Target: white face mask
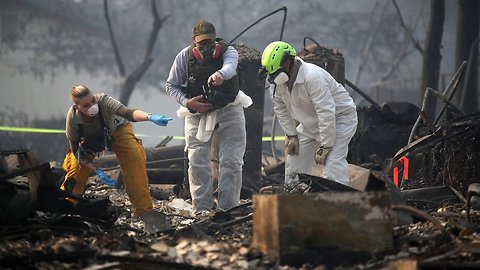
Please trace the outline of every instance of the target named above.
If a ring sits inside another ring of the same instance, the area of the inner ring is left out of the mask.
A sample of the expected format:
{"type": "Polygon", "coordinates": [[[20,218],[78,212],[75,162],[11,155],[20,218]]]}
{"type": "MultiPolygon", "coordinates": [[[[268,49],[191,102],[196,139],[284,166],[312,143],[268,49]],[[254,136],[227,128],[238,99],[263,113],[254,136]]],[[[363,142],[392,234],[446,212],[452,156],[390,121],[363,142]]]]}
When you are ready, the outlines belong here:
{"type": "Polygon", "coordinates": [[[289,79],[288,75],[284,72],[282,72],[276,76],[274,80],[274,83],[277,85],[282,85],[286,83],[289,79]]]}
{"type": "Polygon", "coordinates": [[[92,117],[98,114],[99,110],[98,104],[96,103],[89,107],[89,109],[87,111],[88,115],[92,117]]]}

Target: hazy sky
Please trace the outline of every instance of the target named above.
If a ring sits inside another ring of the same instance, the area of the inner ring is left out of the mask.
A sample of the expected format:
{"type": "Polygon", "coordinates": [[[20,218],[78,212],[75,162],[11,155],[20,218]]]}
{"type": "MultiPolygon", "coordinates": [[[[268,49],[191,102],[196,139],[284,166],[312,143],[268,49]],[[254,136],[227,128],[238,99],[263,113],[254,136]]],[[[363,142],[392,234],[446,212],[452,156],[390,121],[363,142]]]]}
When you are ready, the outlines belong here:
{"type": "MultiPolygon", "coordinates": [[[[34,56],[24,51],[18,51],[14,53],[5,53],[3,49],[0,58],[0,111],[10,110],[27,112],[31,119],[36,118],[46,119],[55,116],[60,117],[66,113],[70,104],[68,97],[68,91],[74,84],[84,84],[97,92],[103,92],[118,97],[112,90],[119,88],[119,78],[111,75],[97,74],[93,77],[83,69],[75,70],[69,65],[60,68],[53,77],[46,73],[43,80],[34,74],[26,72],[22,74],[17,71],[19,67],[24,70],[28,70],[28,65],[41,65],[41,62],[31,61],[34,56]]],[[[168,96],[161,93],[167,73],[163,72],[158,78],[158,85],[137,84],[137,88],[143,89],[134,91],[128,107],[141,109],[149,112],[163,114],[174,118],[167,128],[159,127],[151,123],[135,123],[134,127],[137,132],[154,136],[173,135],[183,135],[183,120],[175,116],[179,105],[168,96]]],[[[264,5],[249,11],[239,11],[225,16],[225,24],[230,28],[235,30],[227,33],[226,38],[231,38],[250,23],[269,12],[285,4],[289,9],[289,23],[286,27],[287,36],[309,35],[333,43],[326,44],[340,49],[347,44],[335,43],[331,37],[323,37],[319,34],[324,30],[321,24],[313,25],[298,19],[292,21],[292,18],[303,18],[298,8],[300,4],[295,1],[266,1],[264,5]],[[302,29],[306,33],[293,33],[294,24],[307,24],[302,29]],[[235,18],[245,19],[248,15],[255,18],[246,22],[238,23],[235,18]]],[[[156,46],[163,46],[161,51],[171,51],[172,55],[164,56],[156,55],[155,64],[169,67],[175,53],[182,48],[183,40],[188,42],[193,18],[185,19],[181,17],[182,10],[172,10],[172,17],[166,21],[166,27],[160,31],[159,38],[164,41],[175,35],[183,37],[182,42],[173,42],[174,46],[167,46],[159,42],[156,46]],[[181,24],[181,20],[190,22],[181,24]]],[[[346,1],[325,0],[314,3],[321,3],[325,13],[333,17],[342,12],[347,13],[365,14],[365,21],[369,20],[368,16],[377,0],[346,1]]],[[[452,10],[453,1],[447,1],[446,22],[442,52],[442,69],[451,64],[453,60],[452,56],[453,34],[455,14],[452,10]]],[[[407,22],[412,22],[416,9],[429,1],[397,1],[401,7],[407,22]]],[[[141,6],[129,1],[123,1],[129,8],[116,14],[121,18],[126,17],[134,25],[139,21],[145,21],[145,15],[140,18],[130,18],[129,14],[134,11],[139,12],[141,6]]],[[[212,12],[216,12],[222,1],[204,1],[206,7],[201,9],[196,16],[209,18],[214,16],[212,12]]],[[[404,68],[407,74],[412,77],[420,74],[418,53],[411,59],[404,68]]],[[[49,23],[30,24],[25,32],[31,31],[37,34],[43,33],[47,34],[49,30],[49,23]]],[[[281,16],[276,16],[261,25],[273,25],[268,31],[278,31],[281,16]]],[[[268,41],[257,38],[248,44],[261,51],[268,41]]],[[[162,7],[180,7],[189,1],[180,0],[173,2],[166,2],[160,1],[162,7]]],[[[160,140],[156,138],[143,137],[146,146],[153,146],[160,140]]],[[[263,29],[257,26],[243,37],[247,40],[263,29]]],[[[99,23],[104,21],[102,10],[97,10],[97,14],[93,16],[99,23]]],[[[420,29],[425,29],[429,20],[421,20],[420,29]]],[[[3,12],[0,3],[0,15],[4,16],[11,12],[16,13],[16,10],[3,12]]],[[[252,1],[244,1],[246,7],[250,8],[255,6],[252,1]]],[[[345,52],[346,62],[356,57],[345,52]]],[[[351,73],[354,67],[346,65],[346,75],[351,73]]],[[[101,6],[95,1],[78,2],[101,6]]],[[[0,20],[0,30],[4,28],[5,20],[0,20]]],[[[161,9],[162,15],[168,14],[169,10],[161,9]]],[[[144,23],[145,28],[139,30],[149,29],[148,23],[144,23]]],[[[363,40],[358,40],[358,46],[362,46],[363,40]]],[[[429,4],[424,5],[428,14],[429,4]]],[[[64,14],[69,14],[74,11],[69,10],[64,14]]],[[[224,1],[227,5],[230,1],[224,1]]],[[[391,2],[389,8],[393,8],[391,2]]]]}

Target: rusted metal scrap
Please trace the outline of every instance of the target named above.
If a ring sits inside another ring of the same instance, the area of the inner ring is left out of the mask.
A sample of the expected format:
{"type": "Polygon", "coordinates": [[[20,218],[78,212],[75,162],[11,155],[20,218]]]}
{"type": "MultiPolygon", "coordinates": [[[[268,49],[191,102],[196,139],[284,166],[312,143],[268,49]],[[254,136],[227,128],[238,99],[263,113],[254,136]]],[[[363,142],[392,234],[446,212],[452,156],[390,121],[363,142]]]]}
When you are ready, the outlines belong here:
{"type": "Polygon", "coordinates": [[[434,133],[425,136],[409,144],[402,148],[395,154],[386,170],[390,175],[395,176],[393,173],[395,168],[401,181],[399,185],[407,189],[429,186],[433,186],[450,185],[453,189],[457,190],[465,197],[470,184],[478,182],[480,178],[480,155],[480,145],[478,141],[480,133],[480,113],[476,113],[463,116],[451,121],[443,123],[434,133]],[[406,167],[405,161],[409,161],[406,167]],[[403,179],[406,175],[409,179],[403,179]]]}

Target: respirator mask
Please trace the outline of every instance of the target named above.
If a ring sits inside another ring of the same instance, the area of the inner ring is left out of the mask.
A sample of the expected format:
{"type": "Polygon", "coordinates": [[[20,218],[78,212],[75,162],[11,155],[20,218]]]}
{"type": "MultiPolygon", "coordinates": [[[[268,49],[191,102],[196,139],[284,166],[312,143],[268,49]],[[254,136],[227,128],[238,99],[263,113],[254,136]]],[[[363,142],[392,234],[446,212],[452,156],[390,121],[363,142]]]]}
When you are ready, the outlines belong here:
{"type": "Polygon", "coordinates": [[[89,107],[89,109],[87,111],[88,115],[92,117],[98,114],[99,110],[98,104],[96,103],[89,107]]]}
{"type": "Polygon", "coordinates": [[[269,75],[268,78],[269,83],[277,85],[282,85],[286,83],[289,79],[288,75],[283,71],[280,71],[280,72],[269,75]]]}
{"type": "MultiPolygon", "coordinates": [[[[287,83],[289,79],[288,75],[283,71],[279,70],[273,74],[268,75],[268,77],[267,79],[269,83],[274,85],[273,93],[272,97],[275,97],[276,89],[277,91],[277,86],[283,85],[287,83]]],[[[285,87],[280,87],[281,91],[280,94],[283,94],[284,88],[285,87]]]]}

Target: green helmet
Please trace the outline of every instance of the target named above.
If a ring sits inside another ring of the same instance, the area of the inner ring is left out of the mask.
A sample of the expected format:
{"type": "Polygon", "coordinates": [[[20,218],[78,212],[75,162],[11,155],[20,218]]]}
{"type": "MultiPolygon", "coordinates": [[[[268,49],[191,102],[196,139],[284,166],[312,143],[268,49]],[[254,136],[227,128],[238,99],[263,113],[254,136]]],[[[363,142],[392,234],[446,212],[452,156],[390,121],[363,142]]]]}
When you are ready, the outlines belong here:
{"type": "Polygon", "coordinates": [[[296,50],[292,46],[285,42],[281,41],[276,41],[269,44],[264,50],[262,54],[261,64],[266,70],[268,74],[273,74],[283,66],[285,60],[288,55],[292,56],[296,56],[296,50]]]}

